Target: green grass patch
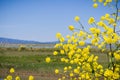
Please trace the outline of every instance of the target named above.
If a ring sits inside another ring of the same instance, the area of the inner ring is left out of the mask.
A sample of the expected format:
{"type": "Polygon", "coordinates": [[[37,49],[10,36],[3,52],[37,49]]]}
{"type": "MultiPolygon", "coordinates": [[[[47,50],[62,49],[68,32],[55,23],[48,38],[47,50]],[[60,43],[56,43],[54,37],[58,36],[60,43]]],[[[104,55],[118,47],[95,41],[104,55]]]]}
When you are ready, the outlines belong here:
{"type": "MultiPolygon", "coordinates": [[[[28,51],[30,50],[19,51],[15,49],[0,49],[0,71],[2,71],[5,73],[0,73],[1,78],[2,77],[5,77],[8,73],[10,68],[13,67],[15,68],[16,72],[16,74],[18,74],[22,76],[22,77],[26,79],[30,74],[36,76],[34,77],[39,78],[35,80],[41,80],[39,79],[44,80],[42,79],[47,80],[56,80],[56,77],[60,76],[58,75],[59,76],[55,76],[54,71],[55,68],[57,68],[61,70],[63,70],[63,67],[70,65],[71,64],[67,64],[60,61],[61,57],[65,57],[65,55],[60,55],[60,54],[56,56],[53,56],[53,53],[54,49],[50,50],[51,49],[47,49],[38,51],[28,51]],[[50,63],[46,63],[45,60],[46,56],[47,57],[49,56],[51,58],[51,62],[50,63]],[[26,73],[25,75],[27,76],[23,76],[24,74],[22,73],[26,73]],[[49,78],[47,77],[45,76],[49,76],[49,78]],[[43,76],[45,77],[42,77],[43,76]]],[[[105,53],[100,53],[102,52],[93,49],[92,51],[91,49],[91,53],[95,54],[95,55],[99,56],[99,58],[98,62],[104,66],[108,67],[107,66],[107,57],[105,53]]],[[[71,66],[75,67],[74,65],[71,66]]]]}

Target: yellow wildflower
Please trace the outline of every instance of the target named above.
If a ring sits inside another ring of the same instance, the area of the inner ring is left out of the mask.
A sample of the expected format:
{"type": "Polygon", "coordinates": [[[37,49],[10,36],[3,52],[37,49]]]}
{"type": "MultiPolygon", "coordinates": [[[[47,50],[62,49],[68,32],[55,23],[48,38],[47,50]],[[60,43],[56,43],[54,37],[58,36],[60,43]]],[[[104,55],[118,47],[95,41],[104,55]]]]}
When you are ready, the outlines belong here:
{"type": "Polygon", "coordinates": [[[106,13],[108,14],[105,14],[105,18],[110,18],[110,14],[106,13]]]}
{"type": "Polygon", "coordinates": [[[87,35],[89,36],[87,37],[91,39],[93,37],[91,35],[87,35]]]}
{"type": "Polygon", "coordinates": [[[56,38],[59,38],[57,39],[61,38],[61,33],[57,33],[56,36],[56,38]]]}
{"type": "Polygon", "coordinates": [[[115,22],[116,21],[112,18],[109,19],[109,24],[111,24],[115,22]]]}
{"type": "Polygon", "coordinates": [[[101,16],[100,20],[105,20],[105,17],[103,16],[101,16]]]}
{"type": "Polygon", "coordinates": [[[59,72],[59,70],[57,69],[55,69],[55,74],[58,74],[59,72]]]}
{"type": "Polygon", "coordinates": [[[8,75],[7,78],[7,80],[12,80],[12,76],[10,75],[8,75]]]}
{"type": "Polygon", "coordinates": [[[65,63],[68,63],[69,60],[67,59],[65,59],[65,63]]]}
{"type": "Polygon", "coordinates": [[[75,76],[74,75],[71,71],[70,76],[71,77],[75,76]]]}
{"type": "Polygon", "coordinates": [[[15,80],[20,80],[20,77],[18,76],[16,76],[15,80]]]}
{"type": "Polygon", "coordinates": [[[11,68],[10,71],[10,73],[14,73],[15,72],[14,68],[11,68]]]}
{"type": "Polygon", "coordinates": [[[77,16],[73,19],[77,22],[80,20],[79,16],[77,16]]]}
{"type": "Polygon", "coordinates": [[[65,80],[66,77],[64,76],[62,76],[62,80],[65,80]]]}
{"type": "Polygon", "coordinates": [[[61,58],[61,62],[65,61],[65,58],[61,58]]]}
{"type": "Polygon", "coordinates": [[[105,6],[109,3],[106,2],[104,2],[104,6],[105,6]]]}
{"type": "Polygon", "coordinates": [[[58,53],[59,52],[55,51],[54,50],[53,55],[57,55],[58,53]]]}
{"type": "Polygon", "coordinates": [[[102,21],[101,21],[97,23],[98,26],[105,27],[106,26],[104,22],[102,21]]]}
{"type": "Polygon", "coordinates": [[[31,74],[29,77],[29,80],[34,80],[34,78],[31,74]]]}
{"type": "Polygon", "coordinates": [[[67,71],[68,68],[66,67],[64,67],[64,71],[67,71]]]}
{"type": "Polygon", "coordinates": [[[63,54],[64,54],[64,50],[60,50],[60,53],[63,54]]]}
{"type": "Polygon", "coordinates": [[[79,70],[78,69],[74,69],[74,73],[79,74],[79,70]]]}
{"type": "Polygon", "coordinates": [[[86,34],[84,33],[86,32],[81,31],[80,31],[78,35],[80,37],[86,34]]]}
{"type": "Polygon", "coordinates": [[[81,77],[83,80],[85,78],[85,74],[82,74],[81,77]]]}
{"type": "Polygon", "coordinates": [[[103,37],[105,41],[107,44],[111,44],[112,42],[112,38],[111,37],[107,37],[105,36],[103,37]]]}
{"type": "Polygon", "coordinates": [[[70,35],[68,35],[65,37],[69,39],[70,37],[70,35]]]}
{"type": "Polygon", "coordinates": [[[113,26],[116,27],[118,25],[115,23],[113,23],[113,26]]]}
{"type": "Polygon", "coordinates": [[[108,69],[104,72],[104,76],[107,77],[112,77],[113,73],[113,71],[108,69]]]}
{"type": "Polygon", "coordinates": [[[89,24],[91,24],[95,22],[94,18],[92,17],[90,17],[88,21],[89,24]]]}
{"type": "Polygon", "coordinates": [[[68,68],[69,70],[73,68],[71,67],[70,65],[68,68]]]}
{"type": "Polygon", "coordinates": [[[60,42],[64,42],[65,41],[64,37],[61,37],[60,40],[60,42]]]}
{"type": "Polygon", "coordinates": [[[98,56],[95,56],[93,60],[93,61],[97,61],[98,60],[98,56]]]}
{"type": "Polygon", "coordinates": [[[97,8],[98,6],[97,2],[96,4],[95,2],[93,5],[94,8],[97,8]]]}
{"type": "Polygon", "coordinates": [[[49,58],[51,57],[47,57],[46,60],[47,63],[49,63],[51,59],[49,58]]]}
{"type": "Polygon", "coordinates": [[[88,62],[92,62],[94,57],[94,55],[92,55],[88,58],[88,62]]]}
{"type": "Polygon", "coordinates": [[[120,60],[120,54],[116,53],[114,53],[114,56],[116,60],[120,60]]]}
{"type": "Polygon", "coordinates": [[[120,76],[119,73],[115,72],[113,74],[113,79],[116,79],[114,80],[119,79],[120,76]]]}
{"type": "Polygon", "coordinates": [[[85,42],[84,41],[80,41],[79,44],[80,46],[84,46],[85,44],[85,42]]]}
{"type": "Polygon", "coordinates": [[[58,80],[63,80],[60,78],[58,78],[58,80]]]}
{"type": "Polygon", "coordinates": [[[74,26],[72,25],[70,25],[69,28],[69,30],[73,31],[74,30],[74,26]]]}

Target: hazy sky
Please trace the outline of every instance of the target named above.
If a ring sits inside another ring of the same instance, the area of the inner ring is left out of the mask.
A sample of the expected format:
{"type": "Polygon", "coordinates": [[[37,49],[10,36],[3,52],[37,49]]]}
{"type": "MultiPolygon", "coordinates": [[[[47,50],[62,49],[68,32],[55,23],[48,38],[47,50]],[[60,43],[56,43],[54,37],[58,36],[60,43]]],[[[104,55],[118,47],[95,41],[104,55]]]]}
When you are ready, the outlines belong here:
{"type": "Polygon", "coordinates": [[[105,14],[106,13],[107,13],[111,10],[107,7],[105,8],[101,6],[98,7],[98,9],[94,9],[92,6],[93,3],[92,0],[0,0],[0,37],[4,37],[18,39],[28,40],[32,40],[44,42],[49,41],[56,41],[56,37],[55,36],[57,32],[61,32],[64,36],[71,33],[68,29],[69,24],[70,25],[74,25],[75,27],[79,27],[79,23],[78,25],[74,20],[74,18],[76,15],[80,16],[81,21],[86,28],[86,30],[90,27],[87,23],[89,17],[94,16],[96,20],[99,20],[100,16],[105,14]]]}

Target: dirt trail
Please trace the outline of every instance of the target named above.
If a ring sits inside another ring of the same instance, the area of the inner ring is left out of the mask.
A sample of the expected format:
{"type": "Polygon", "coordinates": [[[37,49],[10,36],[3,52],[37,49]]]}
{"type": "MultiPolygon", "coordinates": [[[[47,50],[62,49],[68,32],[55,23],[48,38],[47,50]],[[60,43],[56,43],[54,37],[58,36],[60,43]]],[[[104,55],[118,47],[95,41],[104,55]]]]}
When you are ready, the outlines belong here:
{"type": "MultiPolygon", "coordinates": [[[[57,80],[59,76],[60,75],[56,75],[53,73],[44,72],[40,72],[26,71],[17,71],[13,74],[11,75],[15,76],[19,75],[20,76],[22,80],[28,80],[28,78],[30,75],[34,76],[35,80],[57,80]]],[[[0,70],[0,78],[5,78],[9,73],[9,71],[7,70],[0,70]]]]}

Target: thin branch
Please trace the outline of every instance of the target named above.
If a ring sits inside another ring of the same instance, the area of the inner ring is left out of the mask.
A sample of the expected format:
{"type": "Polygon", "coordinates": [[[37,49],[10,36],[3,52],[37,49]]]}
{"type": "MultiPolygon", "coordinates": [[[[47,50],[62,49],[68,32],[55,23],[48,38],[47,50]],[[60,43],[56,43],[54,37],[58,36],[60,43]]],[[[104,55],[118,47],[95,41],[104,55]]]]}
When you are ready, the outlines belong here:
{"type": "Polygon", "coordinates": [[[85,31],[84,27],[80,21],[78,21],[78,22],[83,30],[85,31]]]}
{"type": "MultiPolygon", "coordinates": [[[[116,9],[116,14],[115,19],[115,23],[117,23],[118,11],[119,10],[118,7],[118,0],[117,0],[115,5],[116,9]]],[[[114,33],[116,28],[117,27],[114,27],[114,33]]]]}
{"type": "Polygon", "coordinates": [[[94,21],[94,25],[96,26],[97,29],[98,27],[98,26],[94,21]]]}

